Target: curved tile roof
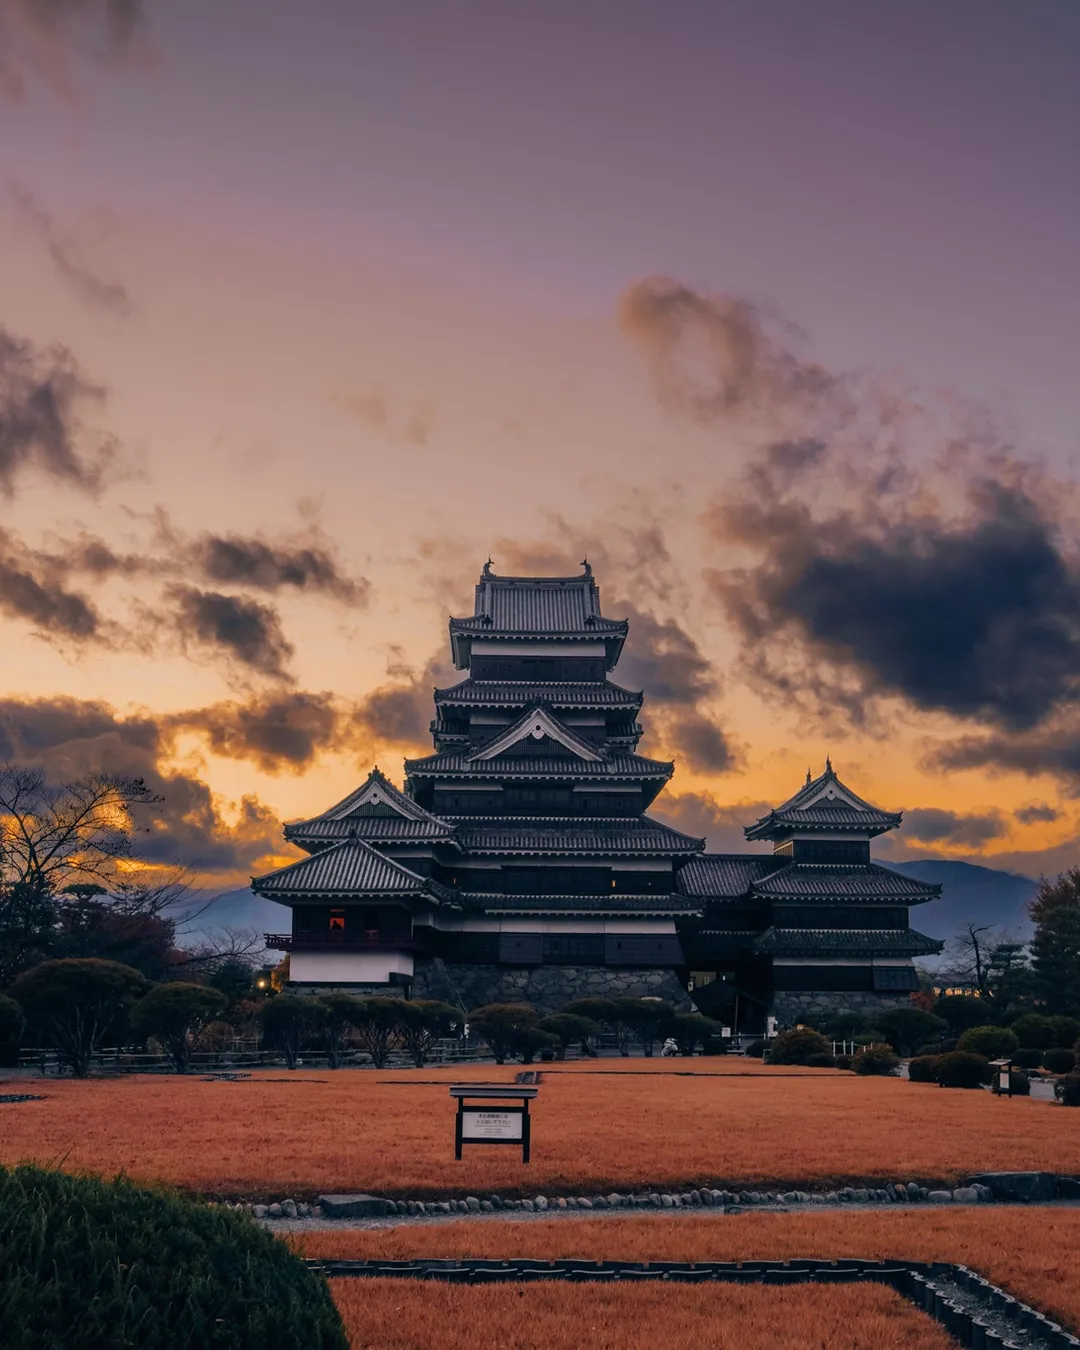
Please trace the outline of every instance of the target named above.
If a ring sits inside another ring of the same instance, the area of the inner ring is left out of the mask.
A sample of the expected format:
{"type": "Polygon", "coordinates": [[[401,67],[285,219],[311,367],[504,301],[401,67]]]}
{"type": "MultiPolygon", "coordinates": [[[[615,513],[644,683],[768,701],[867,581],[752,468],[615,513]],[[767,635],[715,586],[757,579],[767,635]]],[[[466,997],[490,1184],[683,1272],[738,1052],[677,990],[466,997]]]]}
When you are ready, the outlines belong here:
{"type": "Polygon", "coordinates": [[[540,823],[503,818],[478,820],[474,817],[452,817],[456,825],[456,836],[467,851],[497,853],[623,853],[666,856],[673,853],[700,852],[704,845],[703,841],[646,818],[595,818],[565,817],[540,823]]]}
{"type": "Polygon", "coordinates": [[[400,864],[388,858],[357,837],[349,839],[264,876],[252,878],[252,889],[258,894],[271,898],[288,895],[417,894],[427,891],[435,895],[444,890],[400,864]]]}
{"type": "Polygon", "coordinates": [[[439,775],[490,778],[625,778],[632,779],[670,777],[674,769],[673,763],[662,762],[627,753],[609,753],[597,761],[587,761],[568,756],[500,756],[491,760],[474,762],[471,751],[452,750],[417,759],[405,760],[406,775],[439,775]]]}
{"type": "Polygon", "coordinates": [[[754,895],[766,897],[819,898],[842,898],[893,899],[917,903],[933,899],[941,895],[941,886],[922,882],[875,864],[834,865],[803,863],[791,863],[754,883],[754,895]]]}
{"type": "Polygon", "coordinates": [[[831,762],[827,760],[825,772],[816,779],[808,779],[805,785],[790,798],[744,830],[745,837],[752,841],[783,837],[800,828],[863,833],[874,836],[897,827],[901,822],[902,814],[883,811],[864,800],[841,782],[832,767],[831,762]]]}
{"type": "Polygon", "coordinates": [[[869,958],[879,956],[913,957],[940,953],[945,944],[911,929],[783,929],[774,927],[768,930],[757,940],[756,947],[777,957],[819,956],[823,957],[865,956],[869,958]]]}
{"type": "Polygon", "coordinates": [[[705,853],[690,860],[679,870],[677,884],[682,893],[699,898],[740,899],[748,896],[751,888],[757,881],[787,864],[773,855],[721,854],[705,853]]]}
{"type": "Polygon", "coordinates": [[[652,895],[619,894],[615,895],[524,895],[476,892],[463,893],[461,897],[463,901],[490,914],[511,913],[542,914],[547,913],[605,915],[616,917],[630,913],[663,915],[696,914],[699,908],[690,898],[676,894],[652,895]]]}
{"type": "Polygon", "coordinates": [[[479,680],[469,677],[457,685],[444,689],[435,689],[435,702],[439,705],[453,706],[457,705],[501,707],[543,703],[559,708],[623,707],[636,710],[643,704],[643,694],[625,689],[611,682],[561,682],[499,681],[479,680]]]}

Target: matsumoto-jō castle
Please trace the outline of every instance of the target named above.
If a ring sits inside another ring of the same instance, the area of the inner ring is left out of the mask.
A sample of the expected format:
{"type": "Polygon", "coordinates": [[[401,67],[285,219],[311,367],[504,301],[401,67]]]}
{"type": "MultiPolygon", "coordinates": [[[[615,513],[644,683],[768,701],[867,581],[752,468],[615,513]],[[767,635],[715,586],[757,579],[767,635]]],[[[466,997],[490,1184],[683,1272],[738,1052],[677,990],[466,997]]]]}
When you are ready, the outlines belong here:
{"type": "Polygon", "coordinates": [[[488,564],[476,585],[474,614],[449,620],[452,657],[464,679],[434,693],[433,754],[406,761],[404,791],[376,769],[353,793],[316,816],[285,826],[285,836],[310,856],[252,882],[255,892],[292,909],[292,932],[268,937],[268,945],[290,953],[290,979],[298,989],[346,988],[443,999],[467,1008],[491,1001],[527,1001],[549,1010],[581,995],[660,995],[685,1002],[688,990],[700,1010],[743,1031],[759,1030],[770,1012],[784,1025],[822,1006],[858,1009],[906,1001],[917,980],[912,958],[938,952],[942,945],[909,927],[909,907],[933,900],[940,890],[871,862],[870,840],[900,825],[901,815],[875,808],[840,781],[831,766],[745,830],[747,841],[771,843],[772,853],[720,854],[646,814],[673,774],[674,764],[637,755],[643,695],[612,682],[629,623],[604,617],[591,568],[572,578],[497,577],[488,564]]]}

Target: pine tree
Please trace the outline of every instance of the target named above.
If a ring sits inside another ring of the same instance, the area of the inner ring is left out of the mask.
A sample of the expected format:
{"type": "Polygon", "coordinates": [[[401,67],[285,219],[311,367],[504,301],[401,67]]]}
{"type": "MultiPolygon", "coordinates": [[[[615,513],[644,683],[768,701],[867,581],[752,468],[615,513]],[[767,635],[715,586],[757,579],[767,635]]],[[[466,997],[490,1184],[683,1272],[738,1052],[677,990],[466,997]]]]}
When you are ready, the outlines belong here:
{"type": "Polygon", "coordinates": [[[1039,995],[1049,1013],[1080,1013],[1080,865],[1069,869],[1054,880],[1043,878],[1030,906],[1030,913],[1035,925],[1035,933],[1031,944],[1032,960],[1039,995]]]}

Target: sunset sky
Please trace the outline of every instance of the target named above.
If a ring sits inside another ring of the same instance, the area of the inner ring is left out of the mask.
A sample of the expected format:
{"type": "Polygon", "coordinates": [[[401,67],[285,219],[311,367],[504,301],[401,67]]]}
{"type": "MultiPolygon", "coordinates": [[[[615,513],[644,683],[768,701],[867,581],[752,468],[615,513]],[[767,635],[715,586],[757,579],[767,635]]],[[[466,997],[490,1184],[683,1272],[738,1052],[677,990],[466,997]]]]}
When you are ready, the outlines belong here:
{"type": "Polygon", "coordinates": [[[496,572],[575,574],[587,554],[609,615],[633,623],[617,682],[646,690],[644,752],[677,759],[676,776],[654,812],[726,849],[743,848],[741,829],[831,758],[846,783],[907,821],[880,856],[972,858],[1034,875],[1080,861],[1080,514],[1080,257],[1080,6],[1073,0],[910,0],[889,6],[857,0],[544,0],[182,0],[0,0],[0,760],[45,764],[56,778],[102,767],[143,774],[166,799],[147,843],[154,860],[197,862],[211,882],[237,882],[288,857],[279,821],[324,809],[376,763],[400,783],[402,755],[430,749],[431,690],[461,678],[449,665],[446,617],[471,612],[473,582],[490,553],[496,572]]]}

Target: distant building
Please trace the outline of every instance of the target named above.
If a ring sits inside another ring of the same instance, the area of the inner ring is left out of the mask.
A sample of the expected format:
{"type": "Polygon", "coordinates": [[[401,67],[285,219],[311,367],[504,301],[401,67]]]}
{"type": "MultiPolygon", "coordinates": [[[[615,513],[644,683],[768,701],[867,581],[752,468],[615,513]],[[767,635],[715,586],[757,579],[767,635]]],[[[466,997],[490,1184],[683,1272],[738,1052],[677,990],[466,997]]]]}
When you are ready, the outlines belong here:
{"type": "Polygon", "coordinates": [[[591,569],[571,578],[499,577],[487,564],[476,587],[474,615],[449,621],[452,656],[467,678],[435,693],[434,754],[406,762],[404,792],[376,769],[353,793],[318,816],[285,826],[286,837],[310,856],[252,882],[255,892],[292,908],[292,932],[268,937],[268,945],[290,952],[290,979],[297,988],[395,992],[465,1004],[525,999],[549,1010],[581,995],[657,995],[696,1006],[741,1030],[760,1031],[769,1012],[785,1024],[826,1006],[859,1009],[903,1001],[918,986],[911,958],[940,951],[940,944],[909,929],[908,907],[934,898],[940,890],[871,863],[869,840],[900,823],[900,816],[875,809],[841,784],[831,767],[746,831],[747,839],[772,841],[773,854],[708,855],[703,842],[644,814],[672,776],[674,764],[637,755],[643,695],[611,682],[629,625],[604,617],[591,569]]]}

